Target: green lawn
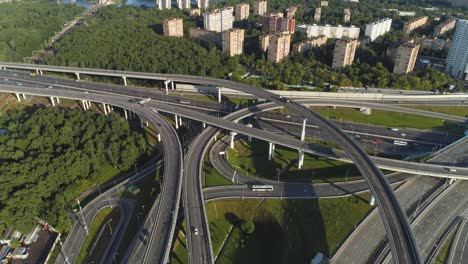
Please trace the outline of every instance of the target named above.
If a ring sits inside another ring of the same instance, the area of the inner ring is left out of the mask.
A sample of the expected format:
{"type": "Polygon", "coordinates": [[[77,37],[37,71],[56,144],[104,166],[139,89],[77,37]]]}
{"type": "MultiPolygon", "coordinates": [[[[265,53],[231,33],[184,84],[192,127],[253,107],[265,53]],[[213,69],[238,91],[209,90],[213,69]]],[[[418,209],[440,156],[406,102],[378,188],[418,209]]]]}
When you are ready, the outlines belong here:
{"type": "Polygon", "coordinates": [[[171,263],[180,264],[187,264],[188,262],[188,255],[186,242],[186,238],[185,233],[186,235],[185,226],[185,220],[181,225],[179,231],[175,237],[175,239],[171,256],[171,263]]]}
{"type": "Polygon", "coordinates": [[[330,257],[337,247],[354,228],[365,216],[371,208],[368,204],[368,194],[336,199],[314,199],[288,200],[270,199],[266,200],[256,199],[229,199],[212,202],[208,202],[206,206],[213,246],[213,251],[216,256],[219,252],[217,263],[309,263],[311,258],[319,251],[330,257]],[[255,230],[253,234],[247,235],[240,230],[238,223],[252,219],[255,224],[255,230]],[[233,228],[231,234],[227,236],[232,226],[233,228]],[[228,237],[222,249],[223,241],[228,237]]]}
{"type": "MultiPolygon", "coordinates": [[[[251,143],[246,140],[235,141],[235,149],[228,149],[228,161],[233,167],[250,175],[273,180],[278,180],[277,173],[293,161],[298,159],[298,152],[291,149],[276,145],[275,156],[270,162],[268,159],[268,143],[264,141],[253,139],[251,143]]],[[[330,182],[359,179],[361,178],[360,174],[353,164],[343,162],[316,156],[306,154],[304,160],[304,164],[301,170],[297,169],[297,161],[292,165],[289,170],[281,175],[279,180],[289,182],[330,182]]]]}
{"type": "Polygon", "coordinates": [[[460,116],[464,117],[468,117],[468,105],[464,106],[429,106],[423,105],[425,106],[402,106],[404,107],[416,109],[429,111],[443,113],[460,116]]]}
{"type": "MultiPolygon", "coordinates": [[[[116,225],[120,218],[120,209],[117,207],[113,208],[107,207],[97,213],[92,223],[89,227],[89,232],[84,241],[79,254],[76,260],[77,263],[88,263],[89,259],[87,259],[88,254],[91,250],[92,247],[96,240],[98,235],[104,224],[111,219],[116,225]]],[[[100,240],[104,239],[102,236],[100,240]]],[[[106,224],[105,228],[108,228],[106,224]]],[[[107,238],[110,239],[110,237],[107,238]]]]}
{"type": "Polygon", "coordinates": [[[232,182],[220,174],[211,164],[207,154],[204,158],[203,165],[202,173],[203,173],[202,179],[203,181],[203,187],[209,187],[225,185],[230,185],[233,183],[232,182]]]}
{"type": "Polygon", "coordinates": [[[431,129],[444,131],[448,131],[453,133],[462,134],[464,129],[456,126],[454,123],[449,122],[445,125],[442,119],[406,114],[372,109],[372,114],[368,115],[362,114],[358,109],[342,108],[338,108],[334,109],[325,107],[312,107],[313,110],[325,117],[335,120],[339,120],[355,122],[359,123],[376,125],[390,127],[399,127],[404,128],[404,127],[420,129],[431,129]]]}

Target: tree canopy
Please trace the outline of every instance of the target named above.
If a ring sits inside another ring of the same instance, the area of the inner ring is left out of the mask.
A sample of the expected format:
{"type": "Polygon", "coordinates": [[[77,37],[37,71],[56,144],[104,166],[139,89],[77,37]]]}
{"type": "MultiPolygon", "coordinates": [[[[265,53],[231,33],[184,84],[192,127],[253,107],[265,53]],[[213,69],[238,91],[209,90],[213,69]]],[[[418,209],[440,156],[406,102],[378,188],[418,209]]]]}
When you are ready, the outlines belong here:
{"type": "Polygon", "coordinates": [[[88,111],[84,112],[78,109],[68,110],[57,108],[29,108],[25,111],[11,111],[0,120],[0,128],[6,129],[6,134],[0,136],[0,182],[1,186],[0,199],[0,234],[7,227],[15,227],[21,231],[29,231],[35,222],[35,217],[40,217],[55,226],[62,226],[67,222],[64,208],[67,203],[67,193],[77,184],[84,180],[94,180],[100,177],[96,173],[105,161],[120,170],[126,170],[132,165],[145,153],[146,143],[141,133],[131,131],[129,125],[116,114],[112,113],[106,116],[88,111]]]}

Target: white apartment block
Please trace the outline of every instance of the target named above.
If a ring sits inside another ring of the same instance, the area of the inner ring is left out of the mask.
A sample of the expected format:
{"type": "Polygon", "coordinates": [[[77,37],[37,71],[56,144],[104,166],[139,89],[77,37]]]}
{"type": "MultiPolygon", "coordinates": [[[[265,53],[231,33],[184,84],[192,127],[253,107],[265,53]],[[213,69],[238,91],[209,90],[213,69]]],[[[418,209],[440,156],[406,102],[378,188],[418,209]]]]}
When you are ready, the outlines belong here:
{"type": "Polygon", "coordinates": [[[239,4],[235,6],[235,17],[236,21],[245,20],[243,19],[248,19],[249,15],[249,12],[250,8],[249,4],[239,4]]]}
{"type": "Polygon", "coordinates": [[[233,28],[233,22],[234,18],[233,14],[234,10],[232,7],[226,7],[226,8],[209,11],[204,14],[204,28],[211,31],[222,32],[230,29],[233,28]]]}
{"type": "Polygon", "coordinates": [[[387,18],[380,20],[367,25],[366,24],[365,35],[370,38],[370,41],[373,41],[378,38],[378,37],[383,35],[391,30],[392,19],[390,18],[387,18]]]}
{"type": "Polygon", "coordinates": [[[157,3],[158,3],[158,7],[160,10],[165,9],[171,9],[171,0],[158,0],[157,3]]]}
{"type": "Polygon", "coordinates": [[[208,8],[209,4],[209,0],[197,0],[197,7],[203,9],[204,9],[208,8]]]}
{"type": "Polygon", "coordinates": [[[255,1],[254,6],[254,15],[258,15],[262,16],[263,15],[267,12],[267,1],[255,1]]]}
{"type": "Polygon", "coordinates": [[[344,27],[340,25],[338,26],[333,26],[327,25],[321,26],[313,24],[315,25],[300,25],[296,27],[297,31],[306,33],[308,38],[318,37],[322,35],[328,38],[334,38],[339,39],[343,38],[356,39],[359,37],[360,29],[359,27],[352,26],[348,27],[344,27]]]}
{"type": "Polygon", "coordinates": [[[456,78],[464,80],[468,80],[468,20],[458,20],[454,37],[451,45],[447,59],[447,63],[446,70],[449,74],[456,78]]]}
{"type": "Polygon", "coordinates": [[[190,9],[191,7],[191,0],[177,0],[177,4],[179,9],[190,9]]]}

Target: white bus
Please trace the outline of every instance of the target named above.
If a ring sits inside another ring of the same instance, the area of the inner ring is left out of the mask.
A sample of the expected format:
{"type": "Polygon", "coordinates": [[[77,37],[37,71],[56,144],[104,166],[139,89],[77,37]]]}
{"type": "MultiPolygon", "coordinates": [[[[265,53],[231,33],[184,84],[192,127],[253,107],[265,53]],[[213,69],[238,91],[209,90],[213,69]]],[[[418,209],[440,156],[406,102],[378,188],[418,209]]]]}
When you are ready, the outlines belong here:
{"type": "Polygon", "coordinates": [[[273,186],[271,185],[252,185],[251,187],[252,191],[273,191],[273,186]]]}
{"type": "Polygon", "coordinates": [[[395,140],[394,141],[394,145],[407,146],[408,144],[409,143],[405,141],[395,140]]]}

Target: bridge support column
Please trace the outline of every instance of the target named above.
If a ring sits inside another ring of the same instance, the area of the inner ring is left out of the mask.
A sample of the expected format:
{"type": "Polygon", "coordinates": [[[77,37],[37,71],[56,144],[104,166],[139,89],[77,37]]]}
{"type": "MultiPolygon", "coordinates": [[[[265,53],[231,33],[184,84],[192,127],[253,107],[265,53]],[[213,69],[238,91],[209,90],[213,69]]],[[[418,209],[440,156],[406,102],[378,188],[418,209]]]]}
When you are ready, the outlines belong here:
{"type": "Polygon", "coordinates": [[[15,93],[16,97],[18,102],[21,102],[21,98],[19,93],[15,93]]]}
{"type": "Polygon", "coordinates": [[[275,144],[270,142],[269,143],[269,149],[268,156],[268,160],[271,161],[274,156],[275,146],[275,144]]]}
{"type": "Polygon", "coordinates": [[[450,186],[454,181],[454,178],[450,178],[449,183],[450,186]]]}
{"type": "Polygon", "coordinates": [[[126,109],[122,109],[124,110],[124,115],[126,120],[128,120],[128,114],[126,109]]]}
{"type": "Polygon", "coordinates": [[[235,132],[230,132],[230,148],[233,149],[234,149],[234,142],[235,136],[238,134],[235,132]]]}
{"type": "Polygon", "coordinates": [[[370,207],[371,206],[374,206],[375,204],[375,199],[373,195],[372,194],[369,202],[370,207]]]}
{"type": "Polygon", "coordinates": [[[171,81],[171,89],[174,90],[175,90],[174,81],[171,81]]]}
{"type": "Polygon", "coordinates": [[[40,74],[38,69],[34,70],[36,71],[36,74],[40,74]]]}
{"type": "Polygon", "coordinates": [[[303,166],[304,156],[304,152],[301,150],[299,150],[299,154],[298,165],[298,169],[302,169],[300,168],[303,166]]]}
{"type": "Polygon", "coordinates": [[[217,87],[218,97],[218,103],[221,103],[222,100],[221,87],[217,87]]]}
{"type": "Polygon", "coordinates": [[[161,136],[158,132],[157,137],[158,142],[161,142],[161,136]]]}
{"type": "Polygon", "coordinates": [[[149,126],[149,122],[147,121],[146,120],[145,125],[148,127],[149,126]]]}
{"type": "Polygon", "coordinates": [[[144,128],[144,124],[142,119],[140,116],[140,125],[142,129],[144,128]]]}
{"type": "Polygon", "coordinates": [[[123,81],[125,86],[127,86],[127,80],[125,76],[122,76],[123,81]]]}
{"type": "Polygon", "coordinates": [[[61,103],[60,102],[59,97],[55,97],[57,101],[57,104],[61,103]]]}
{"type": "Polygon", "coordinates": [[[182,118],[183,117],[179,116],[179,126],[182,126],[182,118]]]}
{"type": "Polygon", "coordinates": [[[91,101],[87,101],[88,109],[90,109],[92,105],[91,101]]]}
{"type": "Polygon", "coordinates": [[[110,114],[111,113],[112,109],[110,105],[107,105],[107,110],[110,114]]]}
{"type": "Polygon", "coordinates": [[[103,107],[104,113],[107,117],[107,111],[106,104],[103,103],[102,105],[103,107]]]}
{"type": "Polygon", "coordinates": [[[82,106],[85,111],[87,110],[87,106],[85,100],[81,100],[82,106]]]}
{"type": "Polygon", "coordinates": [[[77,81],[78,80],[80,80],[80,74],[79,73],[75,73],[77,81]]]}
{"type": "Polygon", "coordinates": [[[24,100],[25,99],[26,101],[26,96],[23,92],[22,96],[24,100]]]}
{"type": "Polygon", "coordinates": [[[165,91],[167,95],[168,93],[168,84],[172,81],[167,80],[165,82],[164,80],[165,87],[165,91]]]}
{"type": "Polygon", "coordinates": [[[50,100],[52,104],[52,106],[55,106],[55,102],[54,97],[50,97],[50,100]]]}
{"type": "Polygon", "coordinates": [[[307,119],[303,119],[302,129],[301,136],[301,141],[304,141],[305,140],[305,136],[306,132],[305,133],[307,119]]]}
{"type": "MultiPolygon", "coordinates": [[[[248,136],[248,141],[251,142],[252,141],[252,137],[250,136],[248,136]]],[[[247,124],[247,127],[251,128],[254,126],[251,124],[247,124]]]]}
{"type": "Polygon", "coordinates": [[[206,127],[206,123],[203,122],[202,124],[202,128],[205,129],[206,127]]]}
{"type": "Polygon", "coordinates": [[[40,75],[43,75],[43,71],[41,70],[39,70],[40,75]]]}
{"type": "Polygon", "coordinates": [[[367,115],[371,115],[371,108],[361,108],[360,110],[363,114],[367,115]]]}
{"type": "Polygon", "coordinates": [[[178,129],[179,127],[179,119],[177,115],[175,115],[175,128],[178,129]]]}

